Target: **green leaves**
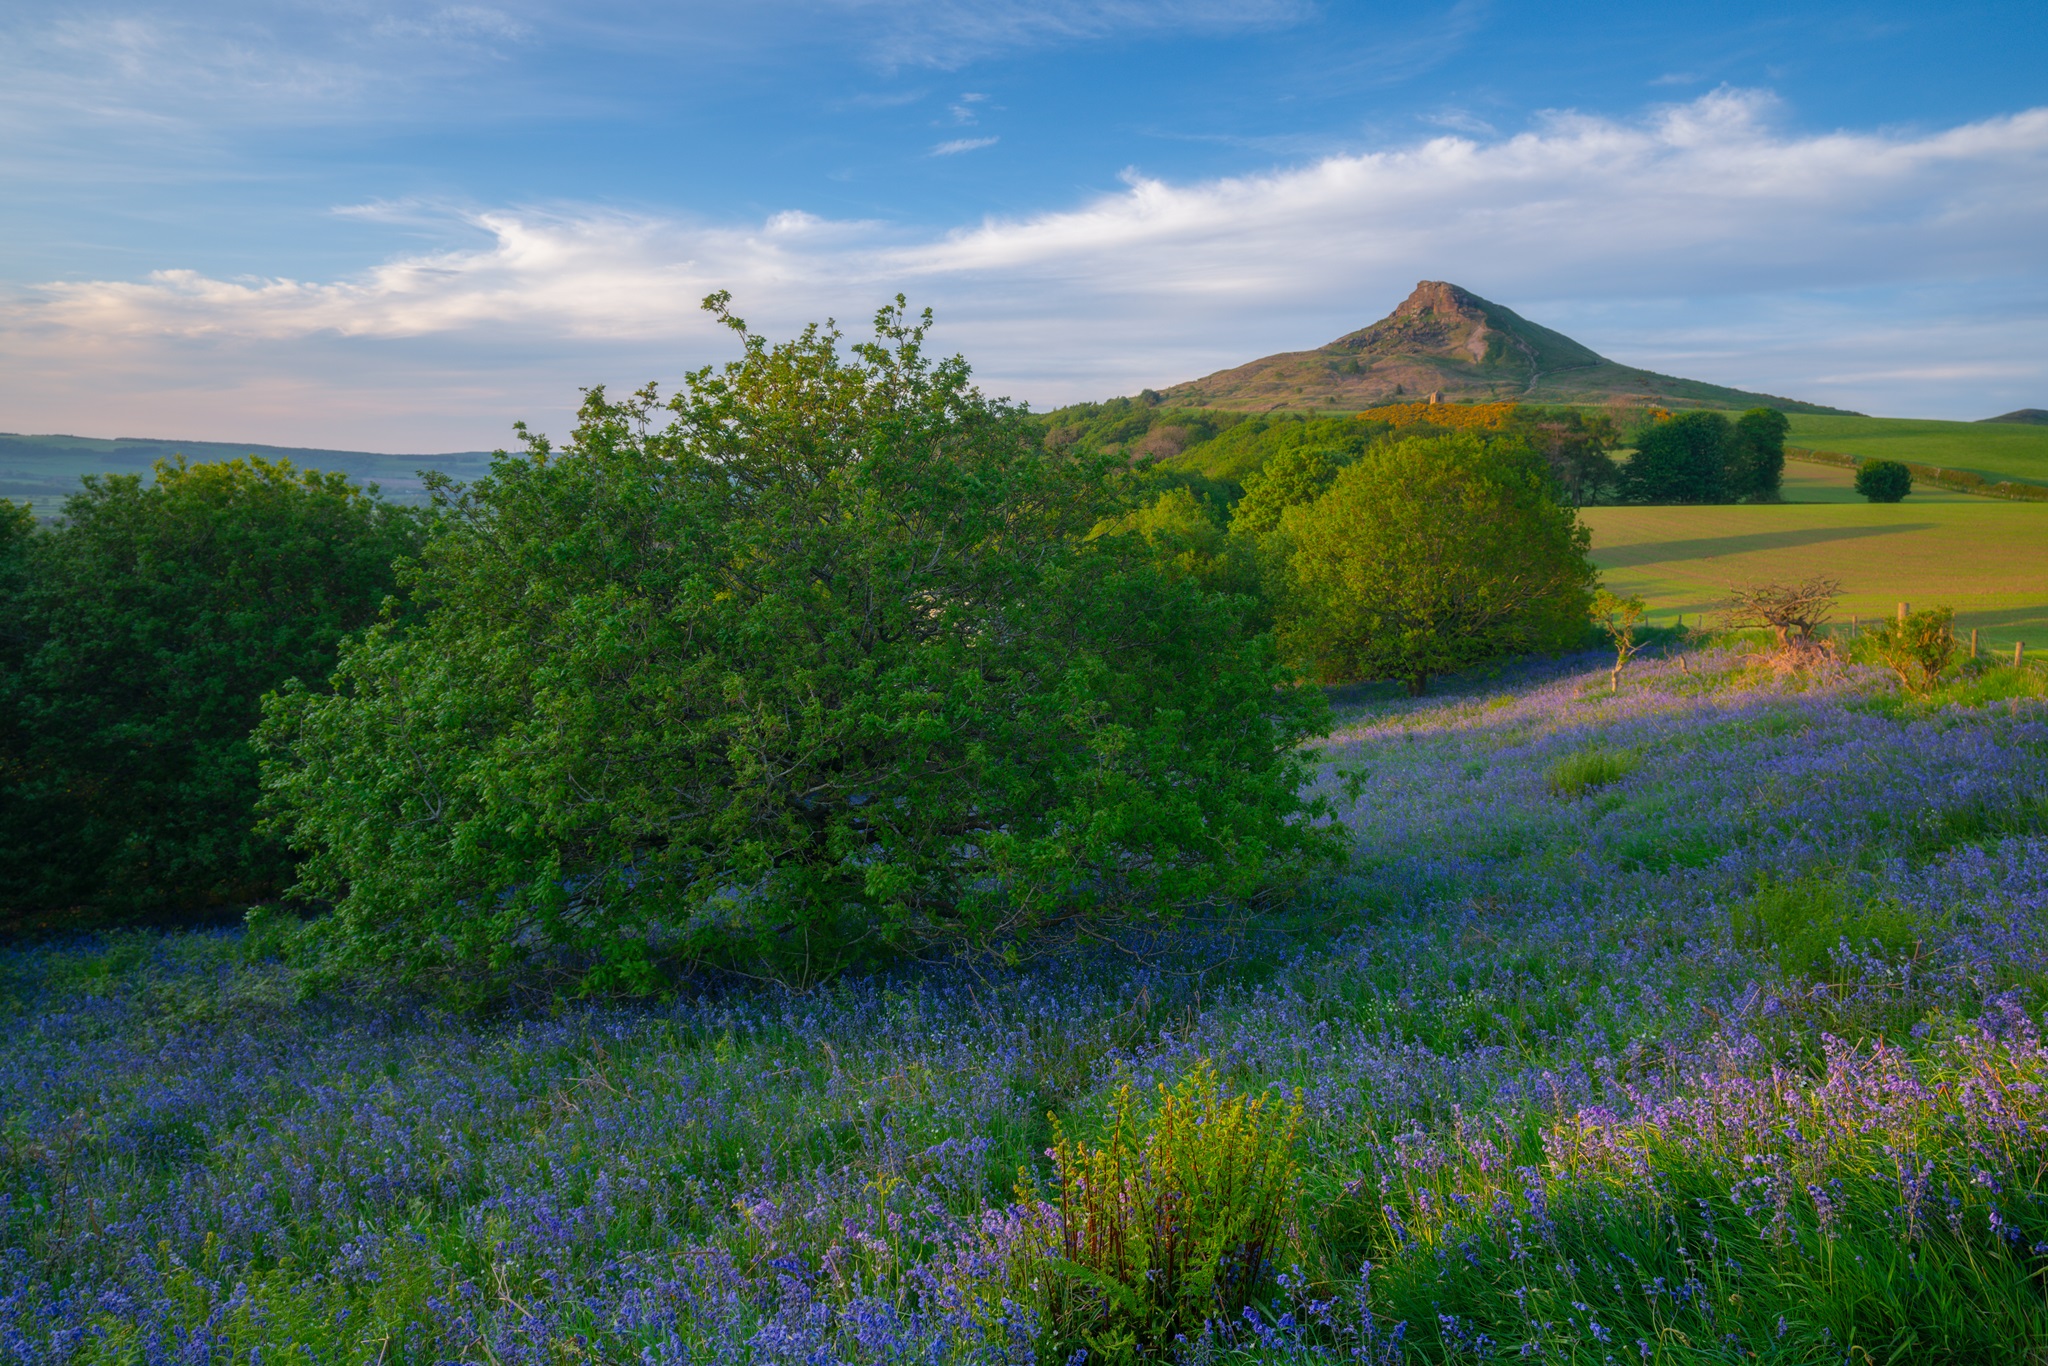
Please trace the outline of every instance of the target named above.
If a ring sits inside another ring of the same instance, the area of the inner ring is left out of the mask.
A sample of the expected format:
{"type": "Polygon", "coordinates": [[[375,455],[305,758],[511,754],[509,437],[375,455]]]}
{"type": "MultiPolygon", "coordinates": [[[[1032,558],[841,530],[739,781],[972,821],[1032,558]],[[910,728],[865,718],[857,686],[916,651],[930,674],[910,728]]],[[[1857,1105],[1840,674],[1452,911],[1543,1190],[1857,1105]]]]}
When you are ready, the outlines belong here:
{"type": "Polygon", "coordinates": [[[1061,1357],[1082,1346],[1109,1361],[1132,1360],[1198,1334],[1208,1320],[1232,1323],[1259,1298],[1291,1232],[1300,1179],[1295,1147],[1302,1111],[1299,1097],[1226,1095],[1209,1060],[1201,1059],[1175,1088],[1160,1087],[1150,1115],[1128,1083],[1115,1093],[1101,1146],[1079,1143],[1052,1119],[1058,1224],[1035,1241],[1027,1238],[1010,1255],[1021,1263],[1011,1279],[1039,1287],[1046,1345],[1061,1357]]]}
{"type": "Polygon", "coordinates": [[[20,913],[81,908],[118,916],[232,905],[275,892],[290,876],[286,851],[251,831],[257,764],[247,741],[264,693],[294,678],[324,681],[341,636],[370,622],[394,587],[392,560],[418,547],[423,521],[332,475],[256,459],[213,464],[160,463],[148,487],[136,476],[87,477],[57,530],[11,538],[16,571],[5,584],[9,633],[0,663],[0,903],[20,913]]]}
{"type": "Polygon", "coordinates": [[[1785,441],[1790,425],[1789,417],[1775,408],[1755,408],[1742,413],[1734,422],[1729,474],[1730,491],[1737,497],[1769,502],[1778,502],[1785,459],[1785,441]]]}
{"type": "Polygon", "coordinates": [[[432,609],[412,628],[374,632],[345,654],[332,697],[291,693],[273,703],[262,736],[276,825],[305,856],[302,891],[337,903],[336,932],[349,953],[420,976],[461,976],[556,954],[607,979],[650,957],[714,960],[806,979],[874,955],[965,943],[997,947],[1064,915],[1168,914],[1193,902],[1248,896],[1337,850],[1297,793],[1308,772],[1298,745],[1324,723],[1321,696],[1298,690],[1245,617],[1250,605],[1157,564],[1141,535],[1086,536],[1115,507],[1113,470],[1102,458],[1047,450],[1028,414],[978,394],[959,359],[931,362],[901,301],[877,315],[874,339],[842,353],[837,332],[815,327],[779,346],[744,331],[717,295],[706,304],[743,334],[742,359],[691,375],[660,429],[651,388],[618,402],[593,389],[563,450],[537,437],[473,488],[440,492],[447,532],[423,553],[411,587],[432,609]]]}
{"type": "Polygon", "coordinates": [[[1894,503],[1902,501],[1911,491],[1913,484],[1913,471],[1901,462],[1882,459],[1870,459],[1859,462],[1854,479],[1854,486],[1857,492],[1873,503],[1894,503]]]}
{"type": "Polygon", "coordinates": [[[1402,679],[1418,694],[1430,677],[1515,652],[1563,648],[1583,634],[1594,571],[1586,557],[1588,535],[1570,508],[1557,504],[1543,463],[1523,443],[1464,436],[1404,440],[1375,447],[1338,474],[1328,493],[1312,504],[1296,504],[1282,519],[1280,533],[1291,546],[1282,592],[1280,642],[1326,680],[1402,679]]]}
{"type": "Polygon", "coordinates": [[[1734,427],[1722,413],[1702,410],[1668,416],[1653,422],[1636,435],[1636,450],[1623,471],[1624,492],[1630,500],[1651,503],[1707,504],[1731,501],[1743,491],[1731,486],[1730,466],[1737,449],[1734,427]]]}

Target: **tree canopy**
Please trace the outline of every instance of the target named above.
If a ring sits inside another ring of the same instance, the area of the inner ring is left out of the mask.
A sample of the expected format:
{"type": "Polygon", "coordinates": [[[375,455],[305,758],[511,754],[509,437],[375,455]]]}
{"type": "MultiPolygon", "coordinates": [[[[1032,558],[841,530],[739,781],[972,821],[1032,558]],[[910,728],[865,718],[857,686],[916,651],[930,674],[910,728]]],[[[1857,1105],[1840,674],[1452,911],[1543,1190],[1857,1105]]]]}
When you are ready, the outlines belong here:
{"type": "Polygon", "coordinates": [[[1280,607],[1282,647],[1328,682],[1398,678],[1419,694],[1431,677],[1512,652],[1563,648],[1585,634],[1594,571],[1586,556],[1590,536],[1570,508],[1559,503],[1543,460],[1524,443],[1456,435],[1402,440],[1377,446],[1339,473],[1322,499],[1290,508],[1280,526],[1292,546],[1280,607]]]}
{"type": "Polygon", "coordinates": [[[1729,464],[1734,445],[1733,428],[1723,413],[1693,410],[1654,421],[1636,435],[1636,450],[1623,471],[1624,492],[1633,501],[1655,503],[1706,504],[1730,501],[1729,464]]]}
{"type": "Polygon", "coordinates": [[[693,373],[664,409],[651,387],[621,401],[591,390],[565,447],[535,436],[474,486],[437,492],[445,527],[408,578],[429,609],[413,626],[382,625],[345,649],[332,696],[290,691],[272,701],[261,737],[276,827],[305,855],[301,892],[336,903],[332,932],[350,957],[417,975],[458,974],[542,952],[570,951],[602,982],[639,982],[665,954],[809,976],[881,951],[964,943],[998,946],[1063,916],[1164,915],[1197,903],[1252,897],[1342,848],[1301,793],[1309,760],[1299,745],[1327,724],[1321,694],[1294,685],[1242,599],[1160,567],[1142,529],[1086,534],[1121,513],[1110,461],[1055,442],[1021,409],[981,396],[959,357],[933,363],[900,299],[847,356],[829,326],[772,346],[731,317],[721,294],[709,306],[744,338],[741,360],[693,373]]]}
{"type": "Polygon", "coordinates": [[[1873,503],[1894,503],[1902,501],[1911,491],[1913,483],[1912,471],[1904,463],[1882,459],[1863,460],[1858,466],[1854,479],[1854,486],[1857,492],[1873,503]]]}
{"type": "Polygon", "coordinates": [[[1688,504],[1778,500],[1781,486],[1789,419],[1776,409],[1760,408],[1747,411],[1731,422],[1724,413],[1702,410],[1672,414],[1657,411],[1635,437],[1636,451],[1620,475],[1621,493],[1632,502],[1688,504]]]}
{"type": "Polygon", "coordinates": [[[0,559],[6,626],[0,649],[0,902],[18,913],[87,908],[102,917],[189,911],[274,894],[291,876],[286,850],[252,830],[258,764],[248,739],[265,693],[296,677],[319,686],[334,664],[340,638],[372,621],[395,586],[392,562],[420,545],[422,520],[335,475],[256,458],[209,464],[159,463],[150,484],[135,475],[88,476],[55,529],[34,532],[10,517],[0,559]]]}
{"type": "Polygon", "coordinates": [[[1261,536],[1276,529],[1288,507],[1318,500],[1353,456],[1348,452],[1313,446],[1298,446],[1281,449],[1259,469],[1245,477],[1244,494],[1232,510],[1231,530],[1241,535],[1261,536]]]}
{"type": "Polygon", "coordinates": [[[1785,458],[1785,440],[1790,428],[1789,418],[1783,412],[1769,408],[1757,408],[1746,411],[1735,420],[1733,427],[1728,481],[1731,494],[1736,497],[1764,501],[1776,501],[1780,495],[1785,458]]]}

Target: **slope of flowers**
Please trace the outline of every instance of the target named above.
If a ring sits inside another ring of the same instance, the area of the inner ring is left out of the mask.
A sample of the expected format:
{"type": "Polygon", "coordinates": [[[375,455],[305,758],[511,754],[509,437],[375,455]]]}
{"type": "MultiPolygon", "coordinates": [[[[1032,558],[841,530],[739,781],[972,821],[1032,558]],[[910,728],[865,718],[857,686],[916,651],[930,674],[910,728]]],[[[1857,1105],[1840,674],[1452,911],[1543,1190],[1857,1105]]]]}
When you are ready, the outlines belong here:
{"type": "Polygon", "coordinates": [[[1122,1084],[1174,1083],[1206,1058],[1235,1089],[1300,1092],[1301,1222],[1269,1311],[1181,1349],[1273,1359],[1843,1359],[1857,1344],[1967,1360],[1987,1342],[2046,1344],[2048,1065],[2036,1033],[2048,974],[2048,714],[2031,702],[1904,713],[1858,671],[1809,689],[1747,678],[1731,657],[1645,668],[1614,698],[1591,660],[1473,697],[1397,704],[1357,716],[1329,747],[1333,775],[1365,769],[1356,869],[1277,928],[1242,925],[1056,956],[1017,970],[941,964],[795,994],[732,986],[645,1008],[584,1005],[481,1021],[361,993],[297,998],[293,971],[238,935],[143,936],[0,952],[0,1362],[1031,1361],[1041,1347],[1039,1307],[1003,1267],[1030,1210],[1013,1203],[1020,1168],[1043,1180],[1053,1124],[1087,1136],[1122,1084]],[[1593,748],[1615,756],[1600,784],[1559,787],[1558,765],[1593,748]]]}

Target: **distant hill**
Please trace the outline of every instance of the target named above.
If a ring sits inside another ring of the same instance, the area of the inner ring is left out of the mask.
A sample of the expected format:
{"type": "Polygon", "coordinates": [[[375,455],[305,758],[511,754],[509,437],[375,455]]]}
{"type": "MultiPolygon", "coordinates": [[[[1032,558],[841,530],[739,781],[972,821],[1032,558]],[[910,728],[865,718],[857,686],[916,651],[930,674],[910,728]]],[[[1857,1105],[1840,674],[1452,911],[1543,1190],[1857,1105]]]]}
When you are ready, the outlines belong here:
{"type": "Polygon", "coordinates": [[[1438,395],[1445,401],[1515,401],[1567,404],[1610,402],[1733,409],[1769,406],[1791,413],[1840,413],[1844,410],[1658,374],[1607,360],[1582,344],[1450,283],[1424,280],[1387,318],[1313,350],[1278,354],[1162,390],[1166,404],[1247,410],[1286,409],[1358,410],[1386,403],[1438,395]]]}
{"type": "Polygon", "coordinates": [[[413,455],[231,443],[127,437],[104,439],[59,435],[25,435],[0,433],[0,497],[32,504],[39,516],[55,515],[64,498],[78,490],[80,476],[90,473],[146,473],[156,461],[182,454],[191,462],[213,462],[256,454],[270,460],[289,459],[296,467],[344,472],[357,482],[376,482],[393,503],[423,502],[425,493],[418,471],[436,470],[465,481],[487,472],[491,453],[476,451],[413,455]]]}
{"type": "Polygon", "coordinates": [[[2033,408],[2023,408],[1995,417],[1977,420],[1986,423],[1998,423],[2048,426],[2048,410],[2033,408]]]}

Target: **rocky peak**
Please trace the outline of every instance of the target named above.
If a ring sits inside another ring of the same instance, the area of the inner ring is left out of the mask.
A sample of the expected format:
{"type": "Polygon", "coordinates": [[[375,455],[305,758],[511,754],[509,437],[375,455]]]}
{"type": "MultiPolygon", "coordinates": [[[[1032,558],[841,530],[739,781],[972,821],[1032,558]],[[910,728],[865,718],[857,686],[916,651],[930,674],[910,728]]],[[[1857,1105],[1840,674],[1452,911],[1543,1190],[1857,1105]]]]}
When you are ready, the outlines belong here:
{"type": "Polygon", "coordinates": [[[1440,317],[1485,323],[1485,303],[1455,284],[1441,281],[1420,281],[1410,295],[1392,312],[1396,318],[1435,314],[1440,317]]]}

